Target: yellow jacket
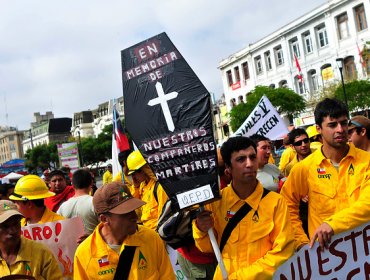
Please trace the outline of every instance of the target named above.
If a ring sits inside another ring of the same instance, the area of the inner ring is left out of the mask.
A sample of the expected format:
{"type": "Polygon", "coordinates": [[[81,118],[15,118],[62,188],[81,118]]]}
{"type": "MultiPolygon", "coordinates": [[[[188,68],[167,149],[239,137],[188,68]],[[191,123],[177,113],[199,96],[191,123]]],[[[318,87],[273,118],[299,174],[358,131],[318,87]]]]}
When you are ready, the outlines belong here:
{"type": "Polygon", "coordinates": [[[103,177],[103,185],[108,183],[112,182],[112,177],[113,179],[112,173],[108,170],[104,172],[103,177]]]}
{"type": "Polygon", "coordinates": [[[53,255],[43,244],[21,237],[21,243],[20,248],[15,261],[12,265],[8,266],[5,260],[0,257],[0,277],[16,274],[29,275],[34,277],[38,280],[44,280],[42,279],[53,280],[58,280],[62,279],[62,274],[60,270],[57,262],[53,255]]]}
{"type": "Polygon", "coordinates": [[[350,148],[348,154],[341,160],[338,171],[322,153],[320,148],[315,152],[294,166],[291,172],[281,191],[287,202],[290,212],[293,226],[296,230],[295,235],[297,246],[308,243],[309,240],[302,228],[299,216],[299,207],[300,199],[306,195],[309,197],[308,206],[308,225],[309,235],[312,236],[316,228],[324,222],[330,225],[336,234],[358,226],[370,219],[370,154],[359,149],[355,148],[353,144],[349,144],[350,148]]]}
{"type": "Polygon", "coordinates": [[[281,172],[284,172],[284,170],[286,166],[289,162],[293,160],[296,155],[295,149],[291,147],[287,147],[283,152],[279,162],[279,170],[280,168],[281,172]]]}
{"type": "Polygon", "coordinates": [[[123,182],[129,189],[133,197],[138,198],[140,198],[140,194],[139,187],[135,188],[135,187],[132,182],[128,177],[129,176],[124,176],[124,180],[122,180],[122,170],[120,170],[113,178],[112,182],[123,182]]]}
{"type": "MultiPolygon", "coordinates": [[[[133,259],[130,272],[128,278],[129,280],[136,279],[142,280],[169,279],[175,279],[175,275],[163,242],[157,233],[143,226],[139,226],[136,233],[127,237],[122,246],[121,251],[123,250],[125,245],[137,247],[133,259]]],[[[74,261],[74,280],[92,280],[97,279],[102,280],[107,279],[112,280],[119,260],[119,254],[112,250],[103,239],[100,233],[102,224],[99,224],[93,233],[79,245],[76,251],[74,261]]]]}
{"type": "MultiPolygon", "coordinates": [[[[39,224],[43,224],[49,222],[57,221],[60,220],[64,220],[65,218],[63,216],[59,215],[56,213],[51,211],[49,208],[45,207],[45,210],[43,215],[38,223],[39,224]]],[[[21,221],[21,226],[26,226],[27,224],[27,220],[26,218],[22,218],[21,221]]]]}
{"type": "MultiPolygon", "coordinates": [[[[273,274],[277,268],[293,254],[294,250],[294,242],[288,209],[284,200],[278,193],[271,192],[261,200],[263,188],[259,182],[256,189],[247,199],[243,200],[239,198],[230,185],[221,190],[222,199],[205,206],[213,212],[214,222],[214,231],[219,244],[224,230],[230,217],[246,202],[251,206],[251,210],[238,224],[232,232],[222,252],[222,257],[229,276],[228,280],[237,279],[271,279],[273,274]]],[[[207,233],[202,232],[197,228],[195,220],[193,223],[193,235],[195,239],[197,247],[204,252],[212,252],[211,244],[207,233]]],[[[220,268],[218,266],[215,273],[214,279],[222,279],[220,268]]]]}
{"type": "Polygon", "coordinates": [[[166,202],[168,198],[167,195],[160,184],[158,184],[157,191],[157,195],[158,203],[155,198],[154,193],[154,188],[156,180],[152,178],[148,183],[142,182],[140,186],[140,199],[147,203],[141,207],[141,215],[140,219],[143,225],[155,230],[156,229],[159,216],[161,214],[164,203],[166,202]]]}

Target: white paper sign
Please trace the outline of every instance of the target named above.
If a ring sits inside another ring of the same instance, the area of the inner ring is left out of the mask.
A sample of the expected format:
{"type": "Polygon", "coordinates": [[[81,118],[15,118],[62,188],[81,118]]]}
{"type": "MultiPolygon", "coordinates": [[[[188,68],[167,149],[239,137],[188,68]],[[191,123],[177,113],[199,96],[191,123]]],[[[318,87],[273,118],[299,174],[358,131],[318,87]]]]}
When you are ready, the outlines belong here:
{"type": "Polygon", "coordinates": [[[211,199],[214,198],[214,197],[210,184],[191,190],[176,195],[177,199],[178,200],[180,209],[182,209],[211,199]]]}
{"type": "Polygon", "coordinates": [[[308,279],[346,279],[357,280],[370,279],[370,222],[365,224],[354,229],[349,230],[340,234],[333,236],[328,249],[322,252],[318,245],[317,241],[311,250],[307,245],[301,248],[299,252],[285,262],[275,273],[273,279],[280,280],[297,279],[295,280],[308,279]]]}
{"type": "Polygon", "coordinates": [[[263,96],[255,108],[238,130],[234,134],[233,136],[250,136],[256,133],[265,136],[271,140],[275,140],[281,138],[289,132],[286,125],[282,119],[279,114],[266,96],[263,96]]]}
{"type": "Polygon", "coordinates": [[[73,262],[76,249],[78,245],[77,240],[84,232],[82,219],[79,217],[62,220],[40,224],[34,224],[22,227],[22,235],[27,238],[42,243],[49,248],[57,260],[63,275],[64,279],[72,279],[73,275],[73,262]]]}

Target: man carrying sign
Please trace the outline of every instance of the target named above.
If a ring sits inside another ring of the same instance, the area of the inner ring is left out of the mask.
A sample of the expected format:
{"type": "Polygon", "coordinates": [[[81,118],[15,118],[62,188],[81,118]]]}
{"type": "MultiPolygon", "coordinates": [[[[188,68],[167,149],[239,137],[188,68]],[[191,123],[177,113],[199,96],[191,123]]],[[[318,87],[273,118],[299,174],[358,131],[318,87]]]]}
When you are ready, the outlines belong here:
{"type": "MultiPolygon", "coordinates": [[[[221,146],[221,153],[227,169],[231,175],[233,181],[227,187],[221,190],[222,198],[206,206],[208,210],[199,214],[193,225],[193,234],[198,248],[204,252],[211,252],[212,248],[207,233],[209,228],[214,227],[226,269],[229,274],[229,279],[266,279],[271,278],[277,267],[290,257],[294,251],[294,239],[287,206],[284,200],[278,193],[265,191],[256,178],[258,166],[255,142],[245,137],[232,137],[221,146]],[[226,238],[229,226],[240,214],[241,208],[246,209],[245,214],[226,238]]],[[[214,279],[222,279],[220,268],[217,267],[214,279]]]]}
{"type": "Polygon", "coordinates": [[[328,248],[332,235],[339,233],[358,226],[368,221],[370,216],[370,154],[357,148],[352,144],[348,144],[348,109],[344,103],[335,99],[326,99],[317,104],[314,113],[316,126],[323,139],[323,145],[317,150],[294,167],[291,172],[281,191],[288,204],[293,224],[298,249],[309,242],[311,247],[317,238],[321,249],[328,248]],[[309,209],[308,222],[309,240],[303,229],[299,214],[299,201],[307,195],[309,199],[308,204],[309,209]]]}
{"type": "Polygon", "coordinates": [[[17,207],[13,202],[5,200],[0,200],[0,277],[14,274],[32,276],[38,279],[58,280],[62,279],[62,274],[54,257],[50,251],[45,246],[40,243],[21,237],[21,226],[20,221],[23,216],[17,209],[17,207]]]}

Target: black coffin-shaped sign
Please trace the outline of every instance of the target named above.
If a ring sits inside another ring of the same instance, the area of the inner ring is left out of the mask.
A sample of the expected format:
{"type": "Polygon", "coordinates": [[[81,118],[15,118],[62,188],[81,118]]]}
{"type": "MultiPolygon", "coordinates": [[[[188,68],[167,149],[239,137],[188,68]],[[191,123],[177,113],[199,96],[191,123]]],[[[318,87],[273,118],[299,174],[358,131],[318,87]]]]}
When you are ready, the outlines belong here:
{"type": "Polygon", "coordinates": [[[216,145],[213,134],[210,94],[168,37],[166,33],[162,33],[122,51],[121,50],[122,64],[124,107],[126,128],[137,146],[163,187],[168,196],[178,202],[178,208],[184,208],[219,197],[216,145]]]}

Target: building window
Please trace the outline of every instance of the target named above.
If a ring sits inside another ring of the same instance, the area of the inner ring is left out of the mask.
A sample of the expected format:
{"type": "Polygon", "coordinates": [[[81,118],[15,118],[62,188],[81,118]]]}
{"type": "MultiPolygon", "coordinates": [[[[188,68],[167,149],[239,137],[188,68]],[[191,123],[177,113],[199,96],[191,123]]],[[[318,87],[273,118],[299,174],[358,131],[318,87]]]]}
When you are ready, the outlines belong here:
{"type": "Polygon", "coordinates": [[[249,69],[248,62],[244,62],[242,65],[243,72],[244,78],[245,81],[249,79],[250,79],[249,69]]]}
{"type": "Polygon", "coordinates": [[[354,8],[356,24],[356,28],[358,32],[363,30],[366,29],[367,29],[367,23],[365,14],[364,5],[362,4],[354,8]]]}
{"type": "Polygon", "coordinates": [[[242,95],[238,97],[239,104],[242,103],[244,103],[243,96],[242,95]]]}
{"type": "Polygon", "coordinates": [[[239,68],[237,65],[234,69],[234,72],[236,80],[235,82],[239,82],[240,81],[240,77],[239,68]]]}
{"type": "Polygon", "coordinates": [[[349,57],[345,58],[344,62],[344,66],[343,73],[345,79],[348,80],[356,80],[357,78],[357,73],[355,64],[353,55],[349,57]]]}
{"type": "Polygon", "coordinates": [[[294,59],[294,54],[298,59],[300,56],[299,44],[297,38],[295,38],[290,41],[290,43],[292,56],[294,59]]]}
{"type": "Polygon", "coordinates": [[[272,70],[272,66],[271,59],[270,51],[266,51],[268,52],[265,52],[264,57],[265,55],[265,59],[266,67],[267,71],[272,70]]]}
{"type": "Polygon", "coordinates": [[[348,24],[348,18],[347,13],[344,13],[336,17],[338,34],[339,39],[341,40],[349,37],[348,24]]]}
{"type": "Polygon", "coordinates": [[[309,32],[302,34],[304,45],[304,49],[306,54],[309,54],[313,52],[312,40],[311,37],[310,32],[309,32]]]}
{"type": "Polygon", "coordinates": [[[284,60],[283,53],[281,45],[278,46],[274,48],[275,58],[277,66],[283,65],[284,64],[284,60]]]}
{"type": "Polygon", "coordinates": [[[328,45],[328,40],[326,28],[324,24],[319,26],[316,29],[317,36],[318,42],[318,46],[319,44],[320,48],[324,47],[328,45]]]}
{"type": "Polygon", "coordinates": [[[288,86],[288,85],[286,80],[283,80],[279,82],[279,88],[287,88],[288,86]]]}
{"type": "Polygon", "coordinates": [[[255,63],[257,75],[262,73],[263,70],[262,65],[261,56],[257,56],[255,59],[255,63]]]}
{"type": "Polygon", "coordinates": [[[300,79],[299,80],[298,76],[295,76],[294,81],[295,79],[295,83],[296,91],[298,94],[303,94],[304,92],[304,86],[300,79]]]}
{"type": "Polygon", "coordinates": [[[235,98],[233,98],[230,100],[230,104],[231,108],[235,107],[236,106],[236,102],[235,98]]]}
{"type": "Polygon", "coordinates": [[[228,70],[226,73],[228,84],[230,87],[233,83],[233,82],[231,70],[228,70]]]}
{"type": "Polygon", "coordinates": [[[311,93],[317,92],[319,88],[318,80],[318,76],[316,72],[316,70],[311,70],[309,71],[307,77],[308,75],[309,88],[311,93]]]}

